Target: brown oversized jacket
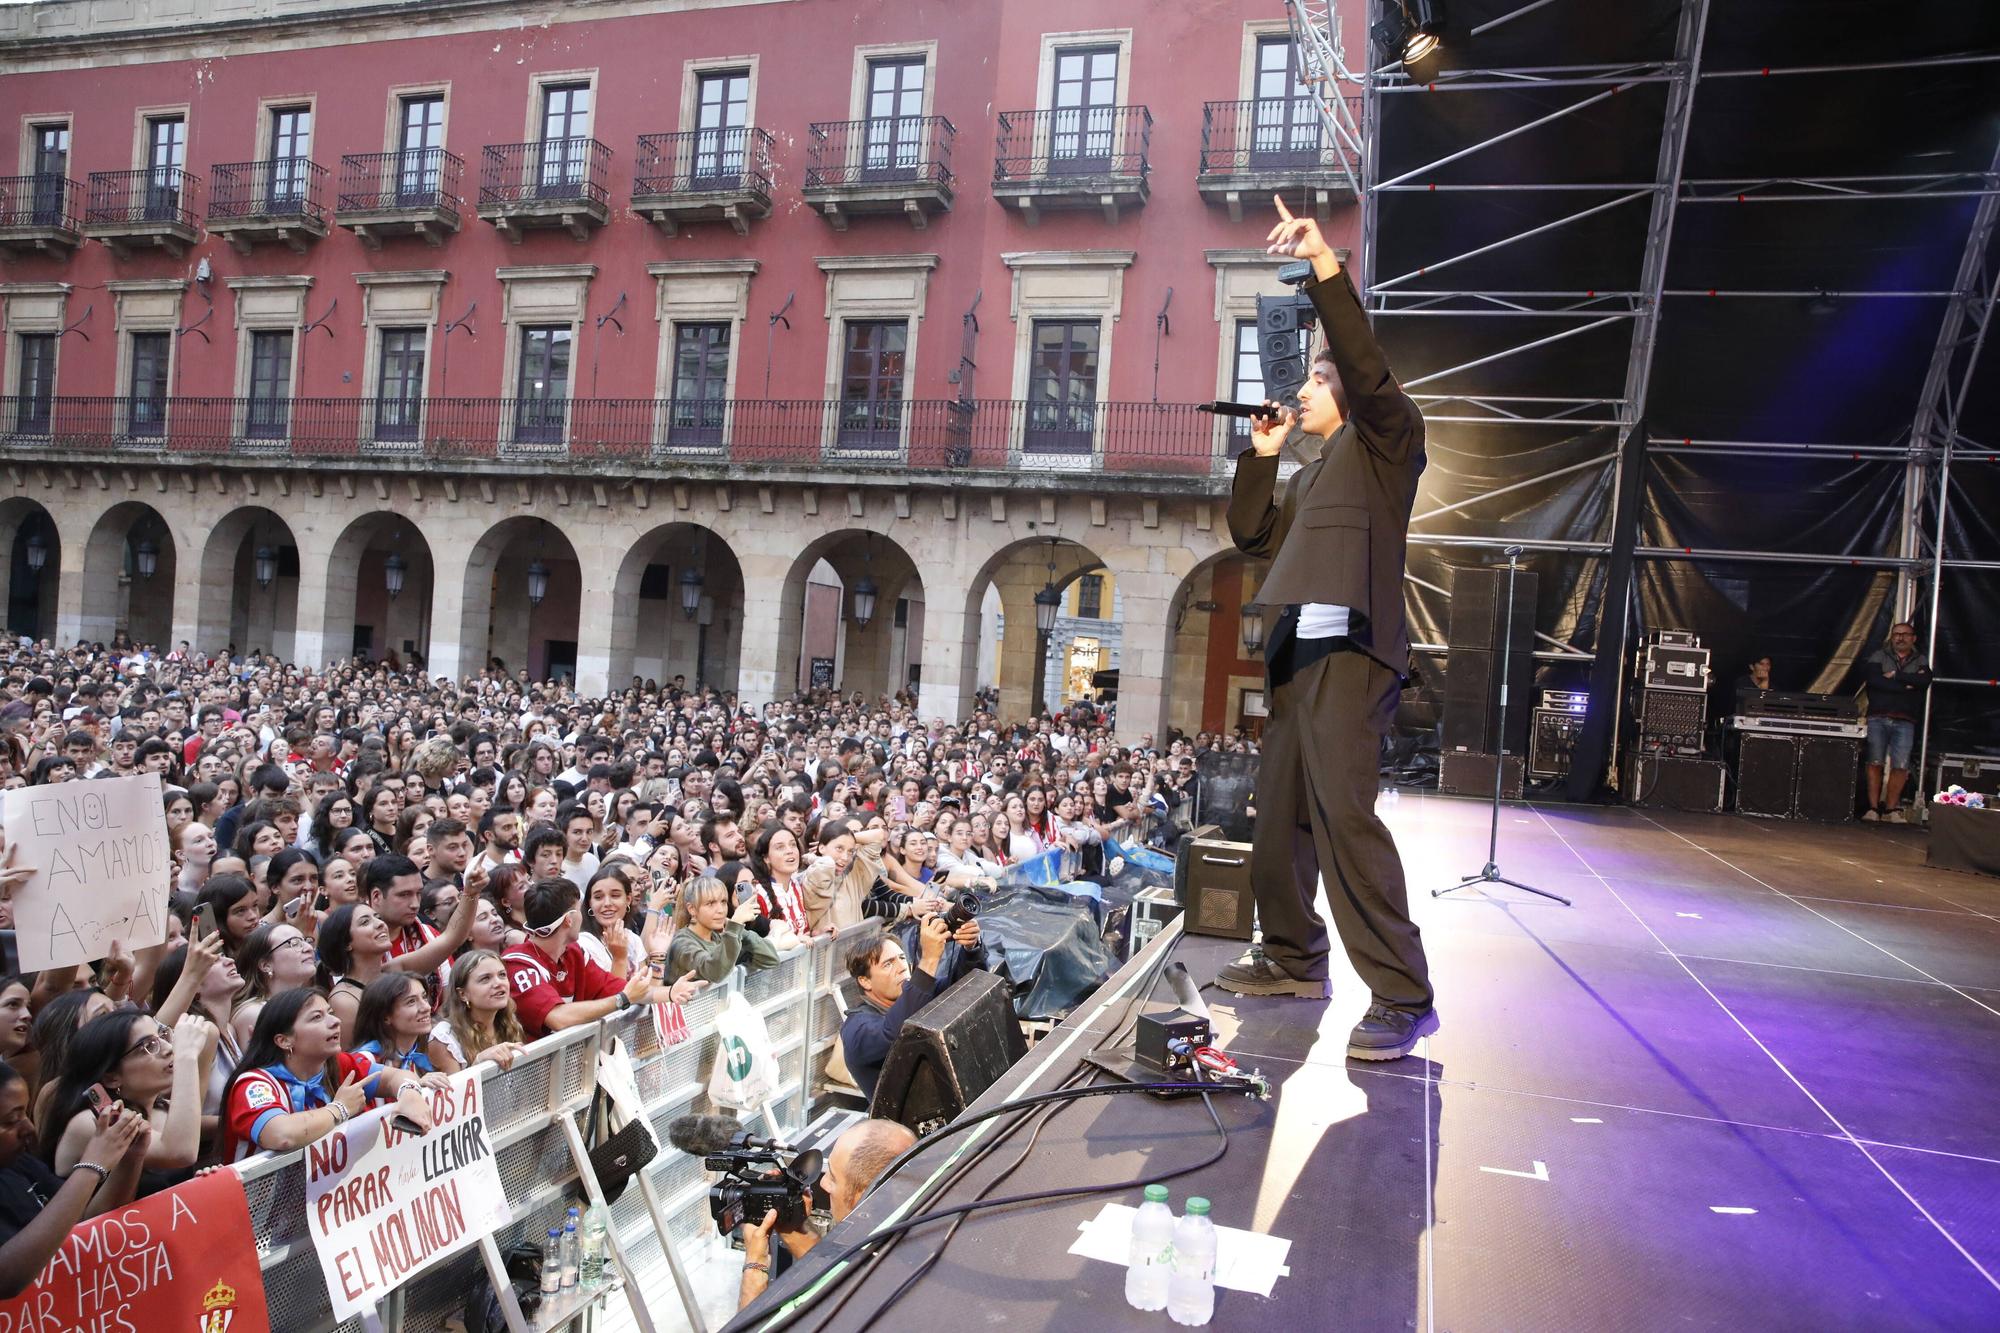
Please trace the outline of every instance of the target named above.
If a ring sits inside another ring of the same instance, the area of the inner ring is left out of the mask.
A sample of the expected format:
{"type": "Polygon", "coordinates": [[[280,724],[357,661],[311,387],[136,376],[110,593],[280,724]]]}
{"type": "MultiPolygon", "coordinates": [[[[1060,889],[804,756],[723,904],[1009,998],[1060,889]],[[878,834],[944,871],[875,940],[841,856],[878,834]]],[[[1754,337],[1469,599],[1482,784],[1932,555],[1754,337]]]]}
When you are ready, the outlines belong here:
{"type": "Polygon", "coordinates": [[[1316,603],[1342,604],[1351,610],[1349,635],[1355,645],[1400,675],[1407,672],[1409,649],[1403,591],[1408,524],[1425,458],[1423,418],[1415,404],[1394,380],[1345,269],[1334,278],[1305,285],[1324,330],[1329,353],[1348,397],[1347,419],[1316,458],[1295,472],[1281,498],[1275,493],[1279,458],[1246,451],[1238,459],[1227,519],[1234,544],[1247,555],[1273,561],[1256,600],[1268,608],[1316,603]]]}

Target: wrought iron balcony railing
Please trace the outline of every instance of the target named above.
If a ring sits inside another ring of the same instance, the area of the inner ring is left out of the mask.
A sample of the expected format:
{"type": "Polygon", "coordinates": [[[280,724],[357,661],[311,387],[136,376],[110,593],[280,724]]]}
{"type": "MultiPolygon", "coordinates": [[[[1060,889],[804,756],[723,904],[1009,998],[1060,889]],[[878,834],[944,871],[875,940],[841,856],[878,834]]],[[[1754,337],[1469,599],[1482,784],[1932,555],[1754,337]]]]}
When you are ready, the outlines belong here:
{"type": "Polygon", "coordinates": [[[114,226],[177,225],[191,229],[196,228],[199,179],[184,170],[163,167],[138,170],[90,173],[85,223],[94,226],[114,226]]]}
{"type": "Polygon", "coordinates": [[[479,204],[483,207],[522,204],[575,202],[608,205],[606,181],[610,152],[606,145],[592,138],[572,137],[521,143],[489,145],[484,148],[479,204]]]}
{"type": "Polygon", "coordinates": [[[77,209],[83,192],[76,182],[57,174],[43,173],[26,176],[0,177],[0,229],[39,229],[72,233],[78,230],[77,209]]]}
{"type": "MultiPolygon", "coordinates": [[[[1243,175],[1304,176],[1319,174],[1345,174],[1349,166],[1359,173],[1359,162],[1327,133],[1313,99],[1302,96],[1205,103],[1198,172],[1202,178],[1243,175]]],[[[1358,123],[1360,98],[1347,99],[1358,123]]]]}
{"type": "Polygon", "coordinates": [[[1049,183],[1121,180],[1143,183],[1148,175],[1151,117],[1146,106],[1119,106],[1004,112],[997,117],[998,128],[994,178],[995,184],[1049,183]]]}
{"type": "Polygon", "coordinates": [[[461,204],[462,159],[440,147],[343,156],[336,205],[336,214],[430,211],[456,224],[461,204]]]}
{"type": "Polygon", "coordinates": [[[42,397],[0,398],[0,454],[138,453],[150,457],[202,459],[234,454],[301,459],[396,457],[440,461],[509,460],[639,467],[709,463],[751,468],[923,469],[1205,478],[1221,471],[1246,442],[1192,404],[1055,402],[1047,400],[772,400],[438,397],[42,397]]]}
{"type": "Polygon", "coordinates": [[[210,223],[262,219],[294,219],[322,226],[325,221],[326,169],[307,157],[292,156],[250,162],[216,165],[212,170],[208,216],[210,223]]]}
{"type": "Polygon", "coordinates": [[[943,116],[886,116],[854,121],[811,123],[807,164],[803,187],[807,191],[839,189],[913,182],[949,187],[954,179],[949,161],[956,128],[943,116]]]}
{"type": "Polygon", "coordinates": [[[639,136],[634,168],[634,198],[668,197],[677,195],[743,192],[769,196],[774,144],[773,135],[753,126],[639,136]]]}

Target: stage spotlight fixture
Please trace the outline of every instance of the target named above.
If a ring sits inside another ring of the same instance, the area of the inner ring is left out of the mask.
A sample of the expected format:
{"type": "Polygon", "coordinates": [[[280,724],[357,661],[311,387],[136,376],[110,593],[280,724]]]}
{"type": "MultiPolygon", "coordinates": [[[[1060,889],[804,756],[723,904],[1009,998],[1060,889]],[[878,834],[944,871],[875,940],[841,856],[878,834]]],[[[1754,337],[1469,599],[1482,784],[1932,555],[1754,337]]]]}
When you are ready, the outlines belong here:
{"type": "Polygon", "coordinates": [[[1419,61],[1437,50],[1442,40],[1446,23],[1444,0],[1388,0],[1381,18],[1371,31],[1375,42],[1386,55],[1405,64],[1419,61]]]}

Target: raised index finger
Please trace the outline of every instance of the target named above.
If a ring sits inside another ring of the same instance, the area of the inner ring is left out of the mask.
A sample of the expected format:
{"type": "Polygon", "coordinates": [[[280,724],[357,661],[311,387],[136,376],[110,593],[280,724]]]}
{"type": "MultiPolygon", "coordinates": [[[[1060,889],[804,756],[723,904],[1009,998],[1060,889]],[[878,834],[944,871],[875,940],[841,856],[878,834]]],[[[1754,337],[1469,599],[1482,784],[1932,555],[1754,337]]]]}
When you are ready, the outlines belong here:
{"type": "Polygon", "coordinates": [[[1295,220],[1280,195],[1274,193],[1273,202],[1282,221],[1289,222],[1295,220]]]}

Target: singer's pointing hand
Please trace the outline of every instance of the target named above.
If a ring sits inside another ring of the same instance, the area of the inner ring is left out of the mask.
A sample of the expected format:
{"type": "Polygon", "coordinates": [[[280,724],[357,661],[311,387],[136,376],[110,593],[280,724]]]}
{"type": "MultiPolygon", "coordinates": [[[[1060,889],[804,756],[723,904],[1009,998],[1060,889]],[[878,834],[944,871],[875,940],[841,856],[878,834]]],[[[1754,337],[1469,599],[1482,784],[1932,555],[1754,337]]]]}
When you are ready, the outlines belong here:
{"type": "Polygon", "coordinates": [[[1312,218],[1295,218],[1280,196],[1274,195],[1273,200],[1280,219],[1267,236],[1267,253],[1311,261],[1316,279],[1324,280],[1338,274],[1340,265],[1321,234],[1317,221],[1312,218]]]}

